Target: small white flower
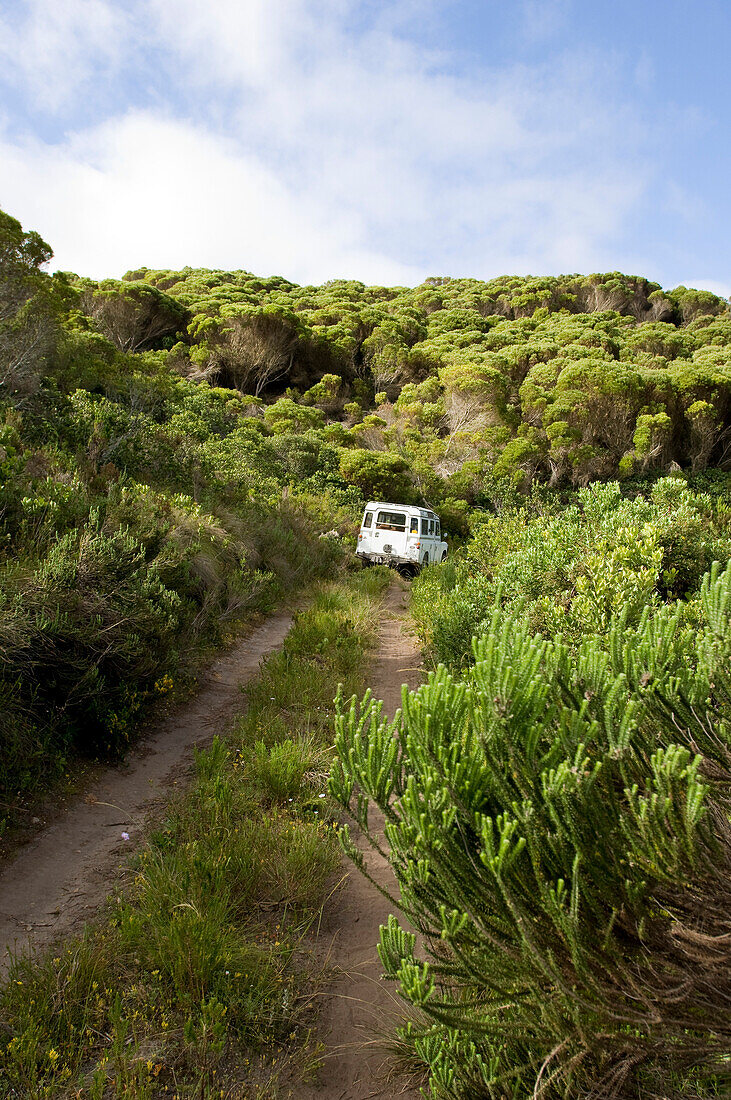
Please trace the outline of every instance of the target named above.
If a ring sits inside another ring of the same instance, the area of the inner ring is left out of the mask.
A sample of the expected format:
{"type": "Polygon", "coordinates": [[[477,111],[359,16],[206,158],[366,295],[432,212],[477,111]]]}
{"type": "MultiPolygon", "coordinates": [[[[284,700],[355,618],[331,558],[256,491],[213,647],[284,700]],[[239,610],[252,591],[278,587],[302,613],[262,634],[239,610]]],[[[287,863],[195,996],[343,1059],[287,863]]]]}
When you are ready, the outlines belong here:
{"type": "Polygon", "coordinates": [[[127,842],[130,838],[129,834],[126,832],[122,832],[121,835],[121,839],[127,842]]]}

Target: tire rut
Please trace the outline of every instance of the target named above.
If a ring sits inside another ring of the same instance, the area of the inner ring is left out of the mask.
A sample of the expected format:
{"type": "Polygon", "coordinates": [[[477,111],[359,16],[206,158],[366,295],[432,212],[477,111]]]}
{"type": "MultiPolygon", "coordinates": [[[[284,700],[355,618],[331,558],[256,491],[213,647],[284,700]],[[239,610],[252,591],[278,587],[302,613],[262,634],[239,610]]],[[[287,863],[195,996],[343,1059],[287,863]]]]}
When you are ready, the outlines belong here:
{"type": "Polygon", "coordinates": [[[240,688],[253,679],[263,658],[280,647],[292,623],[292,613],[283,611],[273,615],[217,660],[206,672],[201,690],[133,749],[124,765],[104,768],[81,800],[38,836],[22,848],[0,874],[0,977],[6,974],[14,952],[37,951],[75,932],[98,911],[127,860],[131,846],[140,838],[147,815],[169,795],[170,787],[185,781],[190,768],[192,749],[224,731],[241,705],[240,688]]]}
{"type": "MultiPolygon", "coordinates": [[[[329,961],[338,977],[326,993],[318,1028],[325,1050],[316,1085],[297,1087],[296,1100],[374,1100],[378,1097],[417,1100],[419,1092],[397,1076],[386,1046],[386,1039],[403,1015],[403,1003],[398,999],[392,983],[383,981],[377,949],[380,925],[385,923],[393,907],[358,870],[350,870],[345,883],[325,908],[319,934],[323,942],[331,942],[329,961]]],[[[384,702],[384,710],[391,716],[400,707],[402,683],[414,689],[422,682],[420,646],[407,631],[407,587],[402,580],[394,580],[385,603],[377,656],[371,670],[370,681],[374,694],[384,702]]],[[[389,863],[372,850],[363,836],[357,836],[354,827],[351,832],[360,849],[367,852],[368,869],[378,883],[392,890],[395,884],[389,863]]]]}

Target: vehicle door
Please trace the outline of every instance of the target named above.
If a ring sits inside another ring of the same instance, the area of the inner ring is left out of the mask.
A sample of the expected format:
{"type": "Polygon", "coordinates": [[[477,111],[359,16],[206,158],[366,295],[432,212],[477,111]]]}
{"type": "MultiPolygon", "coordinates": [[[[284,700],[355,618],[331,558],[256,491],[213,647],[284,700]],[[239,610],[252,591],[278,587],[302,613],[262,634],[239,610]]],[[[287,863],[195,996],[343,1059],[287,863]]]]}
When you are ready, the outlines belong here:
{"type": "Polygon", "coordinates": [[[378,544],[374,538],[375,528],[375,516],[373,510],[366,510],[363,519],[359,536],[358,547],[358,552],[365,554],[370,554],[375,552],[378,544]]]}
{"type": "Polygon", "coordinates": [[[420,521],[418,516],[408,516],[408,528],[406,540],[406,545],[405,556],[411,560],[419,560],[420,554],[420,521]]]}
{"type": "Polygon", "coordinates": [[[435,560],[442,561],[446,557],[447,549],[447,545],[442,535],[440,520],[437,518],[435,522],[435,535],[436,539],[435,548],[435,560]]]}
{"type": "Polygon", "coordinates": [[[380,552],[387,556],[403,554],[407,527],[407,518],[406,513],[388,510],[379,510],[376,516],[374,537],[376,553],[380,552]]]}
{"type": "Polygon", "coordinates": [[[434,520],[422,516],[421,523],[421,538],[420,561],[430,563],[435,560],[434,551],[435,544],[434,533],[434,520]]]}

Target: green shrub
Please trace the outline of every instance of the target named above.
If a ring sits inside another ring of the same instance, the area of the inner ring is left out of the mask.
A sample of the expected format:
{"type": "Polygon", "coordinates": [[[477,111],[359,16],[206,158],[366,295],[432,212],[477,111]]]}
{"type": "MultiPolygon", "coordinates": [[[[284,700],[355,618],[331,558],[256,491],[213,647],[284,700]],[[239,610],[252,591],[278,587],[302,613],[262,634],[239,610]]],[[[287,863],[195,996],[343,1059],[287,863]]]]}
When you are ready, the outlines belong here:
{"type": "MultiPolygon", "coordinates": [[[[633,627],[627,610],[609,617],[606,638],[587,637],[574,651],[559,637],[535,636],[521,607],[508,614],[496,605],[486,633],[474,643],[475,666],[461,682],[439,668],[420,691],[404,694],[402,712],[390,723],[370,696],[339,707],[336,742],[338,761],[329,790],[391,862],[399,886],[396,900],[409,928],[392,916],[381,930],[380,959],[415,1014],[401,1033],[401,1044],[427,1072],[434,1097],[578,1096],[649,1097],[715,1094],[727,1081],[731,1024],[727,922],[731,844],[729,788],[731,757],[731,570],[714,569],[703,581],[697,628],[686,629],[678,609],[646,609],[633,627]],[[369,815],[373,806],[386,816],[384,840],[369,815]]],[[[340,839],[357,864],[365,863],[345,828],[340,839]]]]}
{"type": "Polygon", "coordinates": [[[19,492],[13,521],[6,520],[16,559],[0,563],[0,657],[0,692],[6,703],[0,769],[0,818],[8,814],[11,797],[59,774],[70,753],[115,754],[126,751],[144,712],[194,669],[201,647],[219,641],[228,623],[254,605],[268,606],[280,590],[336,568],[345,553],[339,539],[320,539],[321,528],[331,526],[333,513],[324,501],[313,518],[304,503],[278,495],[266,504],[236,501],[234,513],[214,498],[203,504],[182,493],[165,492],[121,476],[99,493],[77,477],[65,480],[48,477],[33,480],[19,492]]]}
{"type": "Polygon", "coordinates": [[[363,449],[348,451],[342,451],[340,461],[340,471],[345,481],[356,486],[360,489],[366,499],[406,502],[411,500],[413,491],[408,474],[408,463],[402,458],[394,454],[374,452],[363,449]]]}
{"type": "Polygon", "coordinates": [[[528,600],[528,612],[536,629],[563,633],[577,645],[585,633],[605,632],[610,616],[624,609],[631,625],[637,622],[645,608],[661,600],[692,599],[713,557],[727,558],[731,552],[731,527],[725,514],[707,495],[692,492],[682,479],[662,478],[653,484],[647,497],[624,498],[617,483],[595,484],[577,493],[568,507],[542,506],[536,501],[534,515],[525,508],[505,514],[482,517],[456,566],[450,566],[449,584],[442,583],[443,567],[432,566],[418,577],[413,588],[414,614],[424,641],[435,660],[458,668],[471,660],[471,638],[481,630],[497,592],[508,607],[515,600],[528,600]]]}

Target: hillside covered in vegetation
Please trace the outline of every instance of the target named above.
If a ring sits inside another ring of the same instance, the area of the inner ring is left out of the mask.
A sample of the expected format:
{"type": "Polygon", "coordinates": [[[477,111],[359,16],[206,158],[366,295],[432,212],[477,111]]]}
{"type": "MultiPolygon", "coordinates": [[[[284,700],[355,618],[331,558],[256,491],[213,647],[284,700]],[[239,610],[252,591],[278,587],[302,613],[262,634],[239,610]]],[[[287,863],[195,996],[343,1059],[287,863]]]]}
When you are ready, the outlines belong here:
{"type": "Polygon", "coordinates": [[[414,289],[371,287],[349,281],[308,287],[240,272],[135,270],[121,280],[95,282],[65,273],[47,274],[50,246],[5,213],[0,214],[0,648],[5,734],[0,782],[6,798],[61,762],[67,750],[116,751],[124,747],[139,715],[202,641],[215,641],[227,619],[327,565],[342,550],[322,532],[351,530],[364,496],[410,500],[440,508],[446,527],[466,535],[471,507],[492,508],[537,484],[566,489],[600,478],[627,478],[681,469],[693,475],[731,461],[731,318],[728,303],[707,292],[678,288],[667,293],[645,279],[618,274],[493,280],[435,278],[414,289]]]}
{"type": "MultiPolygon", "coordinates": [[[[382,965],[413,1007],[398,1042],[406,1064],[433,1097],[714,1096],[728,1076],[729,753],[731,630],[731,308],[714,294],[618,274],[479,280],[434,278],[411,290],[337,281],[311,288],[240,272],[139,270],[101,282],[46,270],[52,250],[0,211],[0,819],[11,820],[23,795],[60,775],[75,755],[121,754],[158,700],[187,688],[204,653],[223,642],[240,616],[345,563],[365,498],[424,503],[437,510],[460,552],[422,572],[413,588],[413,614],[434,673],[423,690],[404,697],[404,717],[384,725],[371,700],[342,705],[330,794],[368,832],[370,803],[378,804],[389,822],[386,841],[374,833],[397,874],[398,902],[426,946],[426,958],[394,917],[381,936],[382,965]]],[[[266,721],[278,753],[290,730],[273,714],[266,721]]],[[[207,997],[214,985],[196,971],[192,984],[207,997]]],[[[79,1046],[73,1072],[81,1072],[89,1051],[79,1046]]]]}
{"type": "MultiPolygon", "coordinates": [[[[243,272],[163,272],[141,269],[119,283],[81,284],[83,305],[101,331],[122,350],[143,350],[168,339],[185,323],[184,339],[171,344],[169,361],[182,374],[270,400],[283,393],[301,407],[284,404],[262,415],[273,430],[320,428],[325,417],[342,421],[352,434],[330,432],[331,443],[354,451],[392,452],[404,461],[402,492],[411,481],[417,495],[479,499],[486,480],[505,478],[525,489],[534,478],[555,485],[583,485],[591,478],[721,465],[730,457],[728,383],[731,314],[728,303],[709,293],[680,287],[667,293],[645,279],[617,274],[539,278],[502,278],[486,283],[470,279],[435,278],[414,289],[367,287],[360,283],[334,281],[322,287],[298,287],[279,278],[260,279],[243,272]]],[[[340,471],[347,481],[368,481],[365,455],[340,456],[340,471]]]]}

